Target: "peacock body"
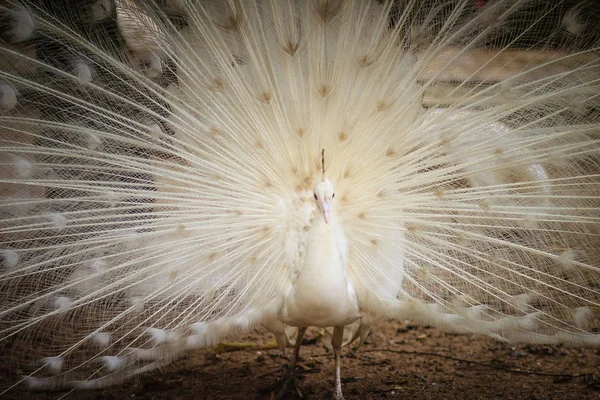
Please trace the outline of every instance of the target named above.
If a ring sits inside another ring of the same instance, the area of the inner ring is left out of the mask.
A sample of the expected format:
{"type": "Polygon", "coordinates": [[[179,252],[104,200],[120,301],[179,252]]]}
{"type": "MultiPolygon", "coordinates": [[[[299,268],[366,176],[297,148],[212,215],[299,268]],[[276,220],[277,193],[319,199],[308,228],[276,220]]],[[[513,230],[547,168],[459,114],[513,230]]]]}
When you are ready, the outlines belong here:
{"type": "Polygon", "coordinates": [[[600,41],[584,4],[567,9],[562,2],[518,1],[476,2],[468,0],[444,1],[296,0],[135,2],[131,0],[79,2],[26,1],[1,4],[2,40],[0,63],[0,342],[7,361],[23,374],[14,380],[35,389],[100,388],[165,365],[192,349],[214,345],[225,338],[262,325],[273,333],[283,351],[293,341],[289,328],[298,328],[300,340],[306,326],[332,327],[337,377],[335,396],[340,399],[339,350],[341,344],[364,340],[374,322],[387,319],[409,319],[456,332],[485,334],[504,341],[600,346],[600,113],[600,41]]]}

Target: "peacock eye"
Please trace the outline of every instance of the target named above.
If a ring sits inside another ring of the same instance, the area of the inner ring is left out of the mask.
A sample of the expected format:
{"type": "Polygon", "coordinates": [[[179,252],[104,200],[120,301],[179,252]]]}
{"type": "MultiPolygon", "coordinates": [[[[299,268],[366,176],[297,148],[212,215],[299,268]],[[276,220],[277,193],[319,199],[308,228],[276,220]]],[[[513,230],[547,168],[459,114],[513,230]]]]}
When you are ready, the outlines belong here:
{"type": "Polygon", "coordinates": [[[317,200],[317,196],[315,192],[314,195],[314,199],[317,200]]]}

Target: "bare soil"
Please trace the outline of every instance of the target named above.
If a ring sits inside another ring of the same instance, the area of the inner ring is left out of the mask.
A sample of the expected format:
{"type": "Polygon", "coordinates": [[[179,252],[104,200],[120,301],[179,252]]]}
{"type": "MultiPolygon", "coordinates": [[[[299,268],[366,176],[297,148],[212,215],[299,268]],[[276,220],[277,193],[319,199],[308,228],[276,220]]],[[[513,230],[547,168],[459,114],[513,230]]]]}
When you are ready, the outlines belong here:
{"type": "MultiPolygon", "coordinates": [[[[423,399],[522,399],[527,400],[558,399],[600,399],[600,350],[555,347],[551,346],[513,346],[489,338],[443,333],[431,328],[391,323],[375,327],[363,347],[356,351],[347,348],[343,349],[342,364],[343,388],[346,400],[391,398],[416,400],[423,399]]],[[[257,332],[241,339],[240,342],[254,343],[254,347],[228,351],[209,350],[193,352],[161,371],[140,377],[117,387],[94,391],[58,392],[28,392],[21,388],[14,389],[1,397],[8,399],[58,399],[63,397],[82,400],[113,399],[177,400],[182,399],[270,399],[273,394],[261,390],[277,381],[282,372],[272,372],[287,363],[279,351],[269,348],[272,336],[257,332]]],[[[305,400],[331,398],[334,373],[333,354],[324,347],[318,329],[309,329],[301,350],[299,386],[305,400]]],[[[297,394],[289,394],[288,399],[298,399],[297,394]]]]}

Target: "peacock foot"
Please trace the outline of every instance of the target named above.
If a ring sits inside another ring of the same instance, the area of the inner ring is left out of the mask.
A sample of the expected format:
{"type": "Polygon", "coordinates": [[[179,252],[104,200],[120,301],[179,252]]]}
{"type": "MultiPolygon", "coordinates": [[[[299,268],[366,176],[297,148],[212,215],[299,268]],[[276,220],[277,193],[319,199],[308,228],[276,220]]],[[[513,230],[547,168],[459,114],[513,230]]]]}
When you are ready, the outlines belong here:
{"type": "Polygon", "coordinates": [[[282,368],[272,372],[273,373],[283,370],[283,376],[275,383],[263,389],[262,391],[270,393],[270,399],[280,400],[285,398],[289,398],[288,395],[294,393],[300,398],[303,397],[298,385],[298,379],[299,373],[298,368],[286,365],[282,368]]]}
{"type": "Polygon", "coordinates": [[[341,387],[336,387],[334,390],[333,396],[333,400],[344,400],[343,393],[342,395],[341,387]]]}

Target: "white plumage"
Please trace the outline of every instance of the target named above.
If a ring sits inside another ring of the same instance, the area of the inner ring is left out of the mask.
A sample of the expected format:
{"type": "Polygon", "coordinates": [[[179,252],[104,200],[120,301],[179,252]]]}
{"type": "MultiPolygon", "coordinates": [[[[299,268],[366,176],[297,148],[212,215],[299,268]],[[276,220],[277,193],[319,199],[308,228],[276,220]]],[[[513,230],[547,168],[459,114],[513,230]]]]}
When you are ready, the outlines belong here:
{"type": "Polygon", "coordinates": [[[272,331],[283,351],[292,341],[289,327],[297,328],[300,339],[306,326],[332,327],[337,372],[334,397],[341,398],[339,350],[343,337],[364,340],[372,324],[383,319],[410,319],[456,332],[477,333],[512,341],[600,347],[600,230],[599,41],[595,31],[583,36],[594,18],[583,19],[586,3],[567,11],[561,3],[529,1],[442,1],[296,0],[135,2],[98,0],[64,5],[51,2],[16,2],[1,6],[4,21],[0,61],[0,342],[13,349],[6,359],[25,375],[14,380],[38,389],[103,387],[168,364],[192,349],[208,346],[261,325],[272,331]]]}

